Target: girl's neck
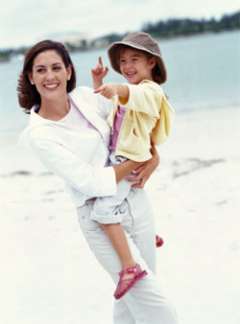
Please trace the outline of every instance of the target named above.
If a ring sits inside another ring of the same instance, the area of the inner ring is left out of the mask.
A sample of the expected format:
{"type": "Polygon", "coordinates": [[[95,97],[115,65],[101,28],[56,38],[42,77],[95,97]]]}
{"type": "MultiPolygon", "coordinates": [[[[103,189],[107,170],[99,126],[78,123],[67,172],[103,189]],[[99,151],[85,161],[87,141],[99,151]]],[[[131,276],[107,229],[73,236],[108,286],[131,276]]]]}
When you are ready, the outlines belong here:
{"type": "Polygon", "coordinates": [[[67,113],[68,113],[70,109],[70,105],[69,100],[67,94],[66,96],[56,99],[50,100],[42,99],[42,101],[40,107],[39,112],[38,112],[41,117],[52,120],[57,121],[65,117],[67,113]]]}

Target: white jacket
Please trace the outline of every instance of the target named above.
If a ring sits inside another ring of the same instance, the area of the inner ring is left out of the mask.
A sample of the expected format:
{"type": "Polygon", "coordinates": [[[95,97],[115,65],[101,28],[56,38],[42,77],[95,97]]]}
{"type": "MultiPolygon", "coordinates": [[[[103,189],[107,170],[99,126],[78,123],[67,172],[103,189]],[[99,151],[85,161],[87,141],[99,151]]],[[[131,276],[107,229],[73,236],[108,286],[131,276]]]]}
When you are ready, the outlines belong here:
{"type": "Polygon", "coordinates": [[[29,126],[25,129],[23,137],[27,140],[30,145],[40,159],[47,168],[64,179],[74,201],[77,207],[83,205],[87,199],[95,197],[115,195],[116,191],[116,180],[115,173],[112,167],[105,167],[108,155],[108,146],[110,130],[106,120],[113,103],[100,95],[94,94],[92,88],[80,87],[72,91],[69,96],[76,106],[96,130],[92,129],[88,132],[84,128],[82,132],[77,129],[67,127],[59,122],[44,119],[35,112],[35,106],[31,111],[29,126]]]}

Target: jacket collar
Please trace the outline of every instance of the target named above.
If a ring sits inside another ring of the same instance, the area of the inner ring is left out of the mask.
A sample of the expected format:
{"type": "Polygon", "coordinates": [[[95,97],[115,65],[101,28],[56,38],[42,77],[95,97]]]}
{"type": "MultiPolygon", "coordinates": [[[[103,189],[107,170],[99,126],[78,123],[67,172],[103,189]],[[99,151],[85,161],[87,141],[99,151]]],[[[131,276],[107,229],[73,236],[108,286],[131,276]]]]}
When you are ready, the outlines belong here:
{"type": "MultiPolygon", "coordinates": [[[[109,135],[109,127],[107,123],[103,118],[99,116],[98,112],[97,99],[94,101],[92,96],[89,96],[91,89],[82,87],[83,88],[77,88],[68,94],[70,98],[77,108],[93,127],[97,129],[100,133],[105,140],[109,135]]],[[[32,110],[31,108],[30,128],[42,125],[59,125],[59,121],[54,121],[43,118],[38,114],[36,112],[36,106],[33,106],[32,110]]]]}
{"type": "Polygon", "coordinates": [[[89,97],[90,91],[94,91],[92,90],[93,89],[81,87],[83,88],[77,88],[72,91],[69,95],[70,99],[72,100],[75,105],[92,126],[96,128],[104,138],[107,136],[105,135],[109,133],[109,127],[106,121],[99,115],[98,110],[99,109],[97,99],[97,95],[92,94],[89,97]],[[92,96],[96,96],[95,98],[92,96]]]}

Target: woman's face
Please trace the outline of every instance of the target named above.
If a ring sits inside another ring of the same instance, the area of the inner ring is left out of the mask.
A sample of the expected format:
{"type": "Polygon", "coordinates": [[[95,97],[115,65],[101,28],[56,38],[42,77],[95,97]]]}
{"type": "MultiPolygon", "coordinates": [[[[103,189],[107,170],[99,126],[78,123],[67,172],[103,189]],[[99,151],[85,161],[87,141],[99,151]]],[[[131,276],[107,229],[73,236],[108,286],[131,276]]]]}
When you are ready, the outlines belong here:
{"type": "Polygon", "coordinates": [[[54,50],[48,50],[43,52],[42,52],[36,56],[33,62],[32,72],[29,74],[29,78],[30,82],[36,86],[36,88],[40,95],[41,99],[50,100],[58,99],[67,93],[67,81],[70,80],[71,74],[71,67],[66,68],[62,59],[60,55],[54,50]]]}

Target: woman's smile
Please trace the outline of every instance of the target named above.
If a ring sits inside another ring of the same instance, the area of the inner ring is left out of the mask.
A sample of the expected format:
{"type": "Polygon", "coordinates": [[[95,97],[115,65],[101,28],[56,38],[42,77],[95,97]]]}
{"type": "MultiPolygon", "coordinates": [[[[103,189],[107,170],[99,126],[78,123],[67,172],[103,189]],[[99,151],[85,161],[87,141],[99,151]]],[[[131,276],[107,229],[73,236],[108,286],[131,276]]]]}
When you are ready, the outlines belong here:
{"type": "Polygon", "coordinates": [[[54,90],[58,88],[59,84],[59,82],[55,82],[53,83],[46,83],[45,82],[44,87],[49,90],[54,90]]]}

